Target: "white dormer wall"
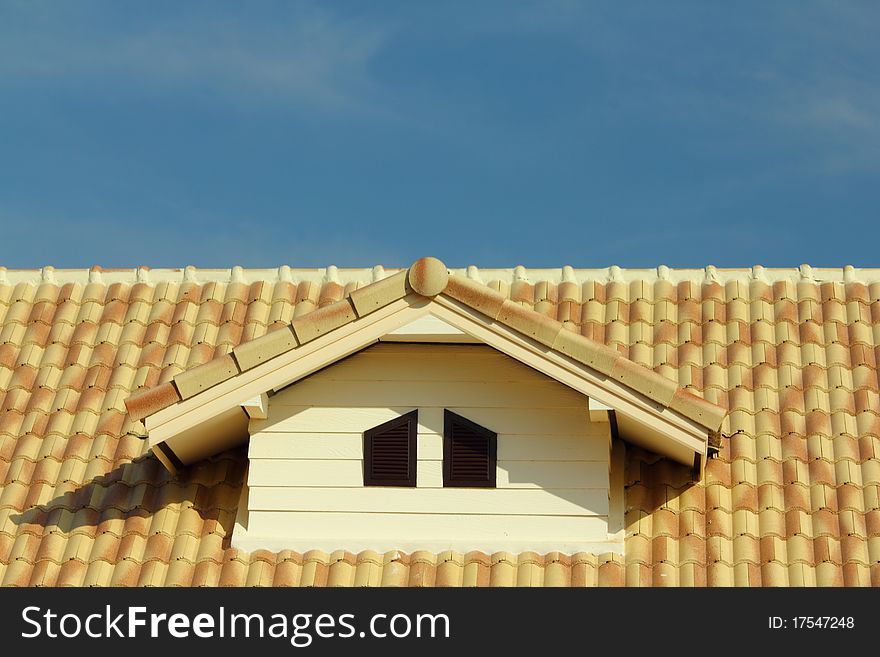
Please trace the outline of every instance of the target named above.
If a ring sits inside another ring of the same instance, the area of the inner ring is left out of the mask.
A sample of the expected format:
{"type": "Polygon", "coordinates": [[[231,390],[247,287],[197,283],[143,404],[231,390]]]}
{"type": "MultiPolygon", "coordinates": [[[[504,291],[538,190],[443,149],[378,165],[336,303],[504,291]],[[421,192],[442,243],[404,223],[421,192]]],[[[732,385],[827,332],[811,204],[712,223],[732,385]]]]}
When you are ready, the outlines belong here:
{"type": "Polygon", "coordinates": [[[442,550],[601,552],[622,550],[622,472],[610,478],[611,431],[608,421],[591,421],[587,397],[488,346],[460,344],[380,343],[318,372],[268,398],[268,418],[250,420],[249,470],[232,544],[243,549],[404,550],[442,550]],[[451,410],[498,433],[497,489],[442,488],[442,441],[444,408],[451,410]],[[419,410],[417,488],[363,487],[363,431],[415,409],[419,410]]]}

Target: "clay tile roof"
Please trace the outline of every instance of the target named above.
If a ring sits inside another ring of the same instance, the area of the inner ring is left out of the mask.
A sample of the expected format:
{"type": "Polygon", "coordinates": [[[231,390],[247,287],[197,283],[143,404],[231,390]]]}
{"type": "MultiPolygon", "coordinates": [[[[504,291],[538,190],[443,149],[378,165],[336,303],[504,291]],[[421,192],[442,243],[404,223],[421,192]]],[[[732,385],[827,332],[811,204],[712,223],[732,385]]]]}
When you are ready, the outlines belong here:
{"type": "MultiPolygon", "coordinates": [[[[626,554],[247,553],[229,547],[247,453],[235,448],[170,475],[147,449],[140,418],[172,402],[182,394],[175,378],[202,365],[230,355],[235,367],[250,367],[380,300],[371,270],[0,270],[0,585],[508,585],[597,586],[880,585],[880,387],[877,374],[880,272],[871,269],[452,270],[443,291],[450,296],[472,294],[472,308],[525,328],[532,313],[561,324],[553,347],[566,354],[588,343],[591,366],[626,378],[633,366],[617,364],[621,357],[662,378],[638,383],[667,397],[675,384],[669,406],[711,415],[713,406],[724,409],[718,458],[709,459],[703,479],[694,485],[678,465],[635,447],[626,451],[626,554]],[[307,319],[312,311],[328,308],[318,319],[307,319]]],[[[231,373],[230,358],[189,376],[189,392],[231,373]]],[[[529,327],[536,339],[548,340],[555,326],[538,319],[529,327]]],[[[385,284],[393,296],[401,278],[385,284]]],[[[400,272],[389,268],[380,283],[400,272]]]]}

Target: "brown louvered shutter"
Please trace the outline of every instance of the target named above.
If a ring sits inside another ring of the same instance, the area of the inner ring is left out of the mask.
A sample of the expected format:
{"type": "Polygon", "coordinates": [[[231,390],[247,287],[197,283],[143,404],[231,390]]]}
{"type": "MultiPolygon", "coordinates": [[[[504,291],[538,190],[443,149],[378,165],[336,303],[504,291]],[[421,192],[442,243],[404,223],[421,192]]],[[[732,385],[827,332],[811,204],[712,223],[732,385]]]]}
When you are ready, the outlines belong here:
{"type": "Polygon", "coordinates": [[[364,435],[364,486],[393,486],[416,487],[416,466],[417,410],[366,431],[364,435]]]}
{"type": "Polygon", "coordinates": [[[446,410],[444,414],[444,455],[443,478],[445,487],[487,487],[494,488],[496,484],[496,468],[497,434],[469,420],[450,411],[446,410]]]}

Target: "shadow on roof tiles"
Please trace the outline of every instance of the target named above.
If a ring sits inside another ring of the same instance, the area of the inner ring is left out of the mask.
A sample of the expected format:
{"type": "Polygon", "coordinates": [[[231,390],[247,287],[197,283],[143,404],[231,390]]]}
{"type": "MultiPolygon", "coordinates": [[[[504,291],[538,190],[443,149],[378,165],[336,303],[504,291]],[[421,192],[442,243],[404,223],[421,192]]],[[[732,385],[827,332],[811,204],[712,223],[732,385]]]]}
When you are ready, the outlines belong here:
{"type": "Polygon", "coordinates": [[[129,527],[139,527],[138,533],[151,534],[161,531],[173,535],[187,530],[176,525],[189,509],[194,510],[200,519],[191,530],[194,534],[219,533],[224,537],[224,548],[229,546],[246,463],[246,450],[237,448],[182,470],[171,477],[152,454],[140,457],[84,484],[75,490],[60,495],[44,504],[29,508],[9,518],[17,525],[34,525],[66,533],[81,531],[94,534],[102,523],[119,521],[129,527]],[[163,518],[157,522],[156,517],[163,511],[172,511],[174,517],[170,520],[163,518]],[[143,519],[141,523],[131,522],[135,518],[143,519]]]}

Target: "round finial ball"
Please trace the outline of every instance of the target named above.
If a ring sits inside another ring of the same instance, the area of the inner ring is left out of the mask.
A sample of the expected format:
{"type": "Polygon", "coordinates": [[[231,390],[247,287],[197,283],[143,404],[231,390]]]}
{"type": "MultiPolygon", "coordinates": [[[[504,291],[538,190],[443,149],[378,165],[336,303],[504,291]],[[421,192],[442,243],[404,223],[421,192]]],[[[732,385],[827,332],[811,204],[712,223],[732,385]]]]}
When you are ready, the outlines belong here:
{"type": "Polygon", "coordinates": [[[411,288],[417,293],[423,296],[432,297],[441,293],[446,287],[449,276],[448,271],[444,263],[437,258],[426,257],[418,260],[409,268],[408,281],[411,288]]]}

